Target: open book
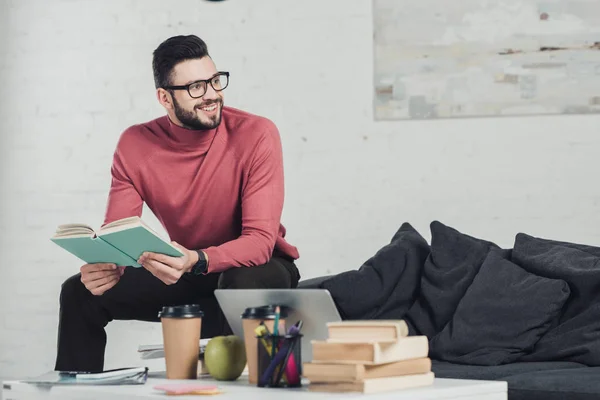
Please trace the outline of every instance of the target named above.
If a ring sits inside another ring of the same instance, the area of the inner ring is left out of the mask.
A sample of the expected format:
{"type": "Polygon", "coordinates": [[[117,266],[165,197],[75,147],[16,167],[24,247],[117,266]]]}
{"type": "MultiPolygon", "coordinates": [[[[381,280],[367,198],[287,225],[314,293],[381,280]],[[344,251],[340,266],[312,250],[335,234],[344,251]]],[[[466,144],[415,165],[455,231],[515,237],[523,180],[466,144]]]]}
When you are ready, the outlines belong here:
{"type": "Polygon", "coordinates": [[[147,251],[177,257],[183,256],[183,253],[144,223],[139,217],[135,216],[114,221],[104,226],[96,232],[90,227],[84,224],[70,224],[60,225],[51,240],[80,259],[90,264],[97,263],[113,263],[119,266],[125,266],[142,267],[137,262],[142,253],[147,251]]]}

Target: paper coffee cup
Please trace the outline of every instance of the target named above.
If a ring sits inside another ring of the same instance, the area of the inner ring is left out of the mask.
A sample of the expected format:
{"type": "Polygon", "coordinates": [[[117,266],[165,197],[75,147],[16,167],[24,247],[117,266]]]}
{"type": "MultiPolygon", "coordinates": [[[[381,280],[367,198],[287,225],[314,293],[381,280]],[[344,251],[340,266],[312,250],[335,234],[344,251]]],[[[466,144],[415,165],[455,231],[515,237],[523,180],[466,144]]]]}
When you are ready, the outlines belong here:
{"type": "Polygon", "coordinates": [[[196,379],[198,374],[199,345],[201,334],[201,326],[203,313],[200,309],[199,305],[183,305],[179,306],[165,306],[159,314],[161,319],[164,347],[167,379],[196,379]]]}
{"type": "MultiPolygon", "coordinates": [[[[252,307],[247,308],[242,315],[243,330],[248,370],[248,375],[249,383],[254,384],[258,383],[258,367],[257,340],[255,329],[263,322],[268,329],[270,333],[274,333],[275,313],[275,306],[270,306],[252,307]]],[[[278,328],[280,335],[285,334],[285,322],[288,312],[286,307],[280,307],[280,314],[278,328]]]]}

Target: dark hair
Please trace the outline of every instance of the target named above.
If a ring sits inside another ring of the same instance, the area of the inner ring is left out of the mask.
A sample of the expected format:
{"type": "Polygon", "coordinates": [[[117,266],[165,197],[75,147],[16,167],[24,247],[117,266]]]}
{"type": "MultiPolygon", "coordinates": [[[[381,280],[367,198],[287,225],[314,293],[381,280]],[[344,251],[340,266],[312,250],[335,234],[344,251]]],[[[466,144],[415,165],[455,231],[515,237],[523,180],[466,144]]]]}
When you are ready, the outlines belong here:
{"type": "Polygon", "coordinates": [[[186,35],[188,36],[179,35],[170,38],[164,41],[157,47],[153,53],[153,71],[155,84],[156,88],[168,86],[170,85],[171,74],[174,67],[179,63],[186,60],[202,58],[209,55],[206,43],[201,39],[194,35],[186,35]]]}

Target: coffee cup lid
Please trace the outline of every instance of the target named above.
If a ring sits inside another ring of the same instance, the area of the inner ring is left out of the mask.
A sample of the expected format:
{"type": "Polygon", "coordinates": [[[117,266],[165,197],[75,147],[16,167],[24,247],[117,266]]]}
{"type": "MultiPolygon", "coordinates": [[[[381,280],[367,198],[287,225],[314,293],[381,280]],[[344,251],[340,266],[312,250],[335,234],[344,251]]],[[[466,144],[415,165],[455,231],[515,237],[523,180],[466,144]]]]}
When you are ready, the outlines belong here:
{"type": "MultiPolygon", "coordinates": [[[[254,307],[250,307],[246,308],[242,315],[243,319],[275,319],[275,310],[278,305],[266,305],[264,306],[254,307]]],[[[287,318],[289,310],[288,306],[280,306],[280,318],[287,318]]]]}
{"type": "Polygon", "coordinates": [[[159,318],[194,318],[203,317],[203,311],[200,310],[200,306],[196,304],[189,305],[169,306],[163,307],[162,311],[158,313],[159,318]]]}

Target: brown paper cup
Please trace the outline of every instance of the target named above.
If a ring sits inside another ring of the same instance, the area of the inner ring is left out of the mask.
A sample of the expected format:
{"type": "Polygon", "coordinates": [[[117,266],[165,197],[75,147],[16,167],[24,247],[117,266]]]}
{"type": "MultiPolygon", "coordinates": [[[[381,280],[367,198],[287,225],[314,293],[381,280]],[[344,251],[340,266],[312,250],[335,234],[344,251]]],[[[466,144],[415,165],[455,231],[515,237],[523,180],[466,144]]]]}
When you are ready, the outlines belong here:
{"type": "Polygon", "coordinates": [[[197,305],[184,305],[186,306],[168,307],[164,307],[162,312],[160,313],[162,328],[166,368],[167,379],[197,379],[198,374],[199,344],[201,335],[202,313],[197,305]]]}

